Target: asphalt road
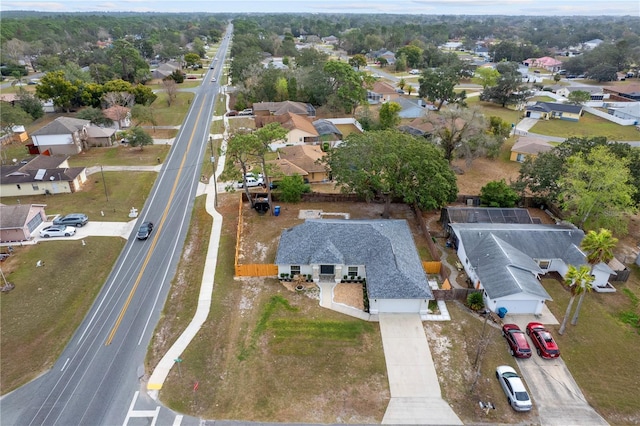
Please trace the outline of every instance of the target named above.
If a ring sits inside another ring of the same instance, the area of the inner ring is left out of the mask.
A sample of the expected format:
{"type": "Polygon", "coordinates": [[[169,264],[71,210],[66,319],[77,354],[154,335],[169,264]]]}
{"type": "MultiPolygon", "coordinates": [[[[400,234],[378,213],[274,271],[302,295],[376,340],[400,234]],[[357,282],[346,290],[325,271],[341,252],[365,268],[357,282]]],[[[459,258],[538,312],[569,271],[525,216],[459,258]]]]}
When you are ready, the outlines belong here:
{"type": "Polygon", "coordinates": [[[148,241],[135,240],[136,226],[90,311],[51,370],[32,382],[0,399],[1,425],[77,425],[198,424],[196,419],[182,417],[159,405],[144,393],[144,360],[151,337],[166,299],[184,245],[203,162],[209,163],[208,144],[215,98],[220,89],[218,84],[230,38],[225,37],[218,51],[214,69],[210,69],[197,92],[184,122],[144,207],[140,211],[138,222],[151,221],[157,226],[148,241]]]}

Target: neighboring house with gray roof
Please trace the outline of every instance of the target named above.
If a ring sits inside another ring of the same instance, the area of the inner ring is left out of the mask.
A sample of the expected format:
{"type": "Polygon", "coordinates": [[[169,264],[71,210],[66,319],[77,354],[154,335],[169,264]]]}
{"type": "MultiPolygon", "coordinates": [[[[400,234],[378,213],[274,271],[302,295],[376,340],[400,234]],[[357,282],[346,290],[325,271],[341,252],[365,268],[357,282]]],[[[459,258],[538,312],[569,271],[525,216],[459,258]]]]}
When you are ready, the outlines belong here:
{"type": "Polygon", "coordinates": [[[87,130],[91,122],[88,120],[78,119],[70,117],[59,117],[50,123],[31,133],[32,142],[40,154],[49,155],[72,155],[80,153],[88,137],[87,130]]]}
{"type": "Polygon", "coordinates": [[[46,219],[45,209],[45,205],[41,204],[17,204],[15,205],[0,205],[0,242],[5,243],[26,241],[31,239],[32,235],[46,219]]]}
{"type": "Polygon", "coordinates": [[[278,267],[278,274],[312,275],[314,282],[326,281],[338,283],[346,276],[366,278],[366,289],[370,314],[376,315],[382,313],[414,313],[427,314],[429,301],[433,296],[410,230],[406,220],[342,220],[321,219],[306,221],[302,224],[282,231],[275,261],[278,267]]]}
{"type": "MultiPolygon", "coordinates": [[[[552,300],[539,281],[539,276],[553,271],[564,277],[570,265],[579,266],[588,264],[585,253],[581,251],[580,246],[585,233],[577,228],[554,225],[526,224],[450,223],[451,239],[467,275],[475,287],[483,290],[485,305],[494,312],[503,307],[513,314],[540,314],[546,301],[552,300]]],[[[602,262],[594,268],[594,291],[613,291],[608,281],[610,276],[614,271],[602,262]]]]}
{"type": "Polygon", "coordinates": [[[540,101],[532,105],[527,106],[525,115],[527,118],[542,119],[558,119],[570,121],[579,121],[582,114],[583,107],[579,105],[566,104],[549,102],[541,102],[540,101]]]}
{"type": "Polygon", "coordinates": [[[69,167],[68,156],[47,156],[41,155],[33,158],[24,163],[0,166],[0,191],[3,196],[21,196],[69,193],[78,191],[87,179],[85,167],[69,167]]]}

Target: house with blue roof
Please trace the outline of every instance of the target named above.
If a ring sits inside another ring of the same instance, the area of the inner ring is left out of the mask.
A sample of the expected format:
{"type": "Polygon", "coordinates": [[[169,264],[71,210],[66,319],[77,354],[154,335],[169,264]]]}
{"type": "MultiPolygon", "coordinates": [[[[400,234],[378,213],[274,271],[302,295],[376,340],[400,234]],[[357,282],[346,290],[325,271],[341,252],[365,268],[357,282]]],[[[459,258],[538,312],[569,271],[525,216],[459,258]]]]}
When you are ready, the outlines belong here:
{"type": "Polygon", "coordinates": [[[409,227],[405,220],[365,220],[311,219],[297,226],[283,231],[280,238],[275,262],[278,268],[278,274],[303,275],[311,275],[314,282],[331,282],[335,285],[339,283],[346,277],[359,278],[366,280],[366,295],[369,307],[369,313],[375,315],[382,313],[413,313],[428,314],[428,301],[434,299],[409,227]]]}

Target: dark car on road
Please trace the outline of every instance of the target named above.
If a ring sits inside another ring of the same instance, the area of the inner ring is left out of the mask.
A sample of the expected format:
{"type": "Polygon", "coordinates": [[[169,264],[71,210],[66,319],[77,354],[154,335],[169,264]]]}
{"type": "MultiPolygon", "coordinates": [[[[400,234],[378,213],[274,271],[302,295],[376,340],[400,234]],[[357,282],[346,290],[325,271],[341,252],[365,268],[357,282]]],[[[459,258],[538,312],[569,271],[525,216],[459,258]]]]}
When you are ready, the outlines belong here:
{"type": "Polygon", "coordinates": [[[149,237],[153,230],[153,223],[151,222],[143,222],[140,226],[137,233],[137,239],[140,240],[145,240],[149,237]]]}
{"type": "Polygon", "coordinates": [[[531,358],[532,352],[527,340],[524,332],[515,324],[504,324],[502,328],[502,334],[505,338],[509,346],[511,355],[520,358],[531,358]]]}
{"type": "Polygon", "coordinates": [[[527,325],[526,332],[530,336],[533,343],[537,350],[538,355],[546,359],[558,358],[561,355],[558,347],[550,332],[541,324],[536,322],[532,322],[527,325]]]}
{"type": "Polygon", "coordinates": [[[63,225],[77,227],[81,227],[88,223],[88,219],[87,215],[79,213],[73,213],[65,216],[59,217],[53,220],[53,225],[63,225]]]}

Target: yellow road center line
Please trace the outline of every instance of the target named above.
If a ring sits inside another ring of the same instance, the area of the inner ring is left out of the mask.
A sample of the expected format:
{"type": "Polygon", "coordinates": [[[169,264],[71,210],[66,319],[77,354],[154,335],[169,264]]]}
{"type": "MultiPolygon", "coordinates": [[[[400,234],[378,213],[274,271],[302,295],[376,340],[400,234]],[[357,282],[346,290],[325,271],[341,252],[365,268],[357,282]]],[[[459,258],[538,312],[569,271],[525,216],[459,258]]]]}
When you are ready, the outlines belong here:
{"type": "MultiPolygon", "coordinates": [[[[115,335],[141,280],[143,274],[154,250],[158,238],[164,224],[174,197],[179,180],[183,170],[187,155],[189,152],[194,136],[196,126],[194,126],[187,148],[184,154],[178,170],[178,173],[171,191],[169,200],[163,213],[161,220],[151,244],[151,248],[148,252],[141,269],[120,313],[105,343],[105,346],[110,345],[115,335]]],[[[197,117],[196,122],[198,122],[202,113],[202,111],[206,102],[203,102],[197,117]]]]}

